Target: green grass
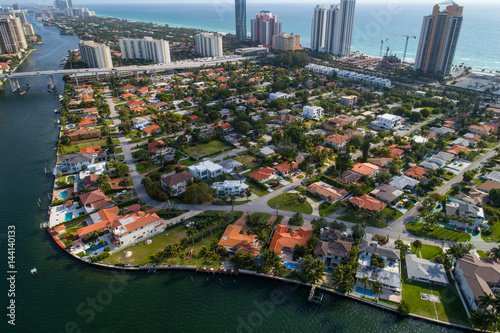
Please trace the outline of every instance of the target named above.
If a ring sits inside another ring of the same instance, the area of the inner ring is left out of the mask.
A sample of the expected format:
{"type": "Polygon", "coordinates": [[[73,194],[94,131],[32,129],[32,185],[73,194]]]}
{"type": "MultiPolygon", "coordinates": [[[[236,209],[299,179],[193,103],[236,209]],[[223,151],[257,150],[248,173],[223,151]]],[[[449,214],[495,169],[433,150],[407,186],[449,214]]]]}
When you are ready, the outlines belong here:
{"type": "Polygon", "coordinates": [[[459,324],[467,324],[466,320],[467,316],[456,289],[452,284],[445,286],[432,285],[432,291],[429,284],[415,281],[410,281],[403,279],[402,289],[403,287],[402,295],[403,299],[410,304],[411,310],[412,313],[447,322],[459,324]],[[420,294],[421,292],[435,295],[439,297],[441,302],[437,303],[427,301],[421,299],[420,294]]]}
{"type": "Polygon", "coordinates": [[[70,146],[63,146],[61,153],[64,151],[64,154],[78,153],[80,149],[85,148],[87,148],[97,146],[101,146],[101,149],[102,148],[108,145],[108,143],[107,139],[101,139],[99,140],[98,140],[87,142],[77,144],[73,144],[70,146]]]}
{"type": "Polygon", "coordinates": [[[473,179],[473,180],[477,185],[479,188],[485,181],[480,179],[474,178],[473,179]]]}
{"type": "Polygon", "coordinates": [[[423,228],[425,224],[421,223],[411,222],[406,225],[406,230],[412,234],[416,236],[421,237],[432,239],[437,239],[441,240],[446,239],[446,241],[450,241],[465,242],[470,241],[471,237],[468,233],[447,229],[443,227],[434,227],[433,231],[428,231],[423,228]]]}
{"type": "Polygon", "coordinates": [[[161,166],[161,164],[151,164],[149,167],[149,169],[147,169],[145,164],[143,163],[141,163],[136,165],[138,173],[141,174],[143,174],[156,168],[161,166]]]}
{"type": "Polygon", "coordinates": [[[435,246],[424,244],[419,248],[417,249],[416,250],[412,243],[411,246],[411,253],[415,254],[419,257],[429,260],[434,260],[436,256],[442,253],[442,249],[438,246],[435,246]]]}
{"type": "Polygon", "coordinates": [[[181,160],[180,159],[179,164],[185,166],[189,166],[199,163],[200,161],[193,160],[188,158],[188,159],[181,160]]]}
{"type": "Polygon", "coordinates": [[[342,208],[342,205],[338,202],[335,203],[331,205],[327,203],[324,203],[319,206],[319,212],[320,216],[328,216],[338,211],[342,208]]]}
{"type": "Polygon", "coordinates": [[[299,175],[298,177],[297,175],[297,179],[302,179],[305,177],[303,175],[299,175]]]}
{"type": "Polygon", "coordinates": [[[481,236],[484,241],[490,243],[492,239],[493,242],[500,242],[500,224],[498,223],[496,223],[489,227],[488,232],[488,234],[491,230],[491,234],[488,235],[481,231],[481,236]]]}
{"type": "Polygon", "coordinates": [[[258,213],[251,213],[252,217],[257,218],[261,218],[267,221],[269,221],[271,219],[272,215],[268,213],[260,213],[256,212],[258,213]]]}
{"type": "Polygon", "coordinates": [[[383,217],[383,219],[392,220],[396,220],[402,216],[403,215],[400,211],[389,207],[384,207],[386,208],[382,209],[381,213],[383,217]]]}
{"type": "Polygon", "coordinates": [[[233,158],[247,167],[250,168],[255,168],[260,166],[256,158],[248,154],[247,154],[239,156],[233,158]]]}
{"type": "Polygon", "coordinates": [[[260,197],[264,196],[270,193],[268,190],[265,190],[265,191],[255,186],[247,181],[245,183],[250,186],[251,191],[255,194],[260,197]]]}
{"type": "Polygon", "coordinates": [[[193,158],[199,158],[205,156],[214,154],[223,150],[231,148],[232,147],[220,141],[215,140],[208,143],[203,144],[199,144],[195,146],[187,148],[184,152],[193,158]]]}
{"type": "Polygon", "coordinates": [[[481,257],[488,257],[488,256],[485,251],[478,250],[476,251],[480,258],[481,257]]]}
{"type": "Polygon", "coordinates": [[[305,214],[312,214],[312,208],[310,204],[306,201],[302,203],[299,202],[299,195],[295,193],[284,193],[276,197],[275,197],[268,201],[268,206],[273,208],[277,205],[279,210],[284,210],[293,212],[297,212],[305,214]]]}

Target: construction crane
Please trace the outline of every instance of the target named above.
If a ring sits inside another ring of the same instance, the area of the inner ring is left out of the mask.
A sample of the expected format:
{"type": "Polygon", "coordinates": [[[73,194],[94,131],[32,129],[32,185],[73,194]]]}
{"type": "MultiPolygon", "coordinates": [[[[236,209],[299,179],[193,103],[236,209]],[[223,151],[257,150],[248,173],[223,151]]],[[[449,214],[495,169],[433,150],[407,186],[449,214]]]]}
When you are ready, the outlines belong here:
{"type": "Polygon", "coordinates": [[[416,36],[406,35],[402,35],[392,34],[395,36],[399,36],[406,37],[406,41],[404,53],[402,61],[402,67],[404,67],[405,59],[407,51],[408,42],[410,38],[416,39],[417,38],[416,36]]]}
{"type": "Polygon", "coordinates": [[[380,53],[379,57],[381,58],[382,56],[383,44],[389,40],[387,39],[382,39],[380,40],[374,40],[372,41],[376,41],[381,43],[380,48],[380,53]]]}

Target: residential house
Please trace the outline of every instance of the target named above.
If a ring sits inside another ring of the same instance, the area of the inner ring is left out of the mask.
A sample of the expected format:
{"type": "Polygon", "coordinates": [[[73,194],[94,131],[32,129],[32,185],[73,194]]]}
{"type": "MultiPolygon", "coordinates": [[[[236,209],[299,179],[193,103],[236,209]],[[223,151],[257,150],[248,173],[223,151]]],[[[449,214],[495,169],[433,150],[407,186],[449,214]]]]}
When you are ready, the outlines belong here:
{"type": "Polygon", "coordinates": [[[243,182],[238,180],[226,180],[222,182],[214,182],[212,186],[210,187],[216,190],[216,194],[222,196],[240,195],[240,194],[245,192],[245,191],[250,187],[243,182]]]}
{"type": "Polygon", "coordinates": [[[141,100],[135,100],[127,102],[127,105],[130,110],[131,109],[137,107],[142,107],[146,106],[146,102],[145,102],[141,100]]]}
{"type": "Polygon", "coordinates": [[[396,296],[394,300],[400,298],[402,288],[400,268],[400,263],[399,250],[388,249],[378,247],[377,243],[369,242],[362,240],[362,243],[360,247],[360,252],[358,259],[360,266],[356,274],[357,281],[360,281],[363,277],[368,277],[369,281],[373,282],[377,281],[382,283],[384,293],[392,294],[392,296],[396,296]],[[384,268],[371,266],[371,260],[374,255],[377,255],[384,260],[385,266],[384,268]]]}
{"type": "Polygon", "coordinates": [[[327,137],[326,136],[325,142],[332,145],[333,148],[338,151],[345,149],[347,143],[349,139],[349,137],[339,134],[332,134],[327,137]]]}
{"type": "Polygon", "coordinates": [[[484,204],[488,203],[490,199],[488,193],[481,191],[477,189],[471,189],[468,194],[462,197],[462,200],[467,202],[473,205],[479,206],[483,206],[484,204]]]}
{"type": "Polygon", "coordinates": [[[363,196],[357,197],[353,197],[349,200],[353,205],[358,206],[361,210],[373,213],[373,212],[377,212],[381,210],[386,207],[386,204],[372,197],[365,194],[361,195],[363,196]]]}
{"type": "Polygon", "coordinates": [[[90,190],[96,190],[97,188],[97,180],[99,176],[98,174],[91,174],[85,177],[84,176],[83,182],[84,188],[86,188],[90,190]]]}
{"type": "Polygon", "coordinates": [[[371,158],[369,161],[370,163],[375,165],[381,168],[383,168],[387,167],[392,163],[393,159],[391,158],[386,158],[383,157],[379,158],[371,158]]]}
{"type": "Polygon", "coordinates": [[[278,124],[286,124],[295,122],[298,118],[295,116],[290,114],[284,113],[285,114],[281,114],[276,117],[275,120],[278,124]]]}
{"type": "Polygon", "coordinates": [[[270,167],[266,167],[248,174],[248,176],[260,182],[264,182],[271,179],[274,174],[275,176],[276,170],[270,167]]]}
{"type": "Polygon", "coordinates": [[[151,125],[143,128],[141,128],[141,131],[145,133],[147,135],[149,135],[154,132],[157,133],[161,132],[161,127],[158,125],[151,125]]]}
{"type": "Polygon", "coordinates": [[[115,222],[112,230],[113,236],[110,240],[116,245],[123,246],[133,244],[165,230],[166,225],[156,213],[147,214],[141,211],[134,214],[129,214],[115,222]]]}
{"type": "Polygon", "coordinates": [[[119,207],[114,206],[112,207],[103,209],[90,215],[90,219],[87,226],[77,229],[77,235],[80,239],[92,235],[96,231],[101,232],[107,229],[111,228],[111,223],[117,219],[120,211],[119,207]]]}
{"type": "Polygon", "coordinates": [[[309,119],[321,119],[323,116],[324,110],[322,107],[316,106],[304,106],[303,109],[303,116],[309,119]]]}
{"type": "Polygon", "coordinates": [[[332,204],[343,199],[348,195],[347,191],[343,189],[337,189],[333,187],[327,185],[321,182],[317,182],[308,186],[307,189],[308,192],[318,196],[325,200],[326,203],[332,204]]]}
{"type": "Polygon", "coordinates": [[[138,129],[141,129],[149,126],[151,122],[151,116],[145,116],[143,117],[135,117],[131,119],[133,126],[138,129]]]}
{"type": "Polygon", "coordinates": [[[354,107],[356,104],[358,100],[358,96],[352,95],[350,96],[342,96],[340,99],[340,105],[348,107],[354,107]]]}
{"type": "Polygon", "coordinates": [[[464,147],[468,147],[472,144],[471,143],[468,139],[464,138],[458,138],[450,143],[452,144],[450,145],[454,146],[456,145],[464,147]]]}
{"type": "Polygon", "coordinates": [[[167,146],[163,140],[156,140],[158,141],[149,142],[148,145],[148,150],[149,154],[153,156],[154,159],[157,159],[161,154],[165,160],[173,160],[173,159],[175,155],[175,150],[172,148],[167,146]]]}
{"type": "Polygon", "coordinates": [[[253,255],[257,255],[261,250],[257,247],[257,240],[256,235],[245,235],[242,231],[242,227],[235,225],[228,225],[217,245],[218,247],[222,247],[226,248],[229,253],[235,253],[239,251],[243,251],[244,253],[248,253],[253,255]]]}
{"type": "Polygon", "coordinates": [[[480,190],[487,193],[494,189],[500,189],[500,182],[495,181],[491,180],[488,180],[479,186],[479,191],[480,190]]]}
{"type": "Polygon", "coordinates": [[[160,111],[163,110],[165,110],[168,106],[169,105],[165,102],[160,102],[156,103],[150,105],[160,111]]]}
{"type": "Polygon", "coordinates": [[[236,170],[243,168],[243,164],[231,158],[232,159],[229,159],[223,160],[217,163],[218,164],[221,166],[222,166],[224,174],[225,173],[230,173],[236,170]]]}
{"type": "Polygon", "coordinates": [[[95,138],[100,138],[101,134],[101,130],[99,129],[84,128],[80,128],[75,130],[71,131],[67,129],[64,130],[64,136],[68,137],[72,141],[77,141],[90,139],[95,138]]]}
{"type": "Polygon", "coordinates": [[[60,164],[62,173],[73,173],[81,171],[84,165],[88,167],[89,165],[93,164],[96,156],[96,154],[90,153],[84,153],[80,154],[73,154],[60,156],[59,159],[61,162],[60,164]]]}
{"type": "Polygon", "coordinates": [[[98,189],[93,191],[92,191],[79,195],[79,199],[84,207],[85,213],[89,213],[93,211],[99,210],[103,208],[110,207],[114,205],[114,201],[106,196],[102,190],[98,189]]]}
{"type": "Polygon", "coordinates": [[[366,175],[371,177],[375,176],[378,172],[380,168],[377,166],[371,163],[356,163],[352,169],[351,170],[361,175],[366,175]]]}
{"type": "Polygon", "coordinates": [[[498,171],[491,171],[487,176],[486,174],[485,179],[488,180],[499,182],[500,182],[500,172],[498,171]]]}
{"type": "Polygon", "coordinates": [[[349,258],[350,251],[353,245],[353,240],[351,237],[347,237],[344,233],[339,230],[333,229],[329,229],[327,227],[319,234],[319,239],[314,250],[314,253],[316,257],[322,260],[327,267],[332,267],[337,265],[349,258]]]}
{"type": "Polygon", "coordinates": [[[226,108],[219,111],[219,113],[220,117],[229,116],[231,114],[231,110],[226,108]]]}
{"type": "Polygon", "coordinates": [[[387,184],[381,184],[372,191],[369,193],[373,196],[382,201],[386,203],[391,204],[399,198],[403,193],[404,192],[391,185],[387,184]]]}
{"type": "Polygon", "coordinates": [[[352,128],[348,128],[344,130],[345,135],[350,138],[352,138],[354,136],[358,136],[363,137],[364,135],[364,133],[358,130],[350,129],[352,128]]]}
{"type": "MultiPolygon", "coordinates": [[[[485,217],[483,208],[473,205],[468,202],[464,201],[454,198],[449,198],[446,202],[446,214],[451,215],[456,215],[460,217],[467,217],[473,220],[476,227],[481,225],[485,220],[485,217]]],[[[458,225],[464,227],[470,227],[468,224],[456,221],[451,221],[448,223],[458,225]]]]}
{"type": "Polygon", "coordinates": [[[288,94],[283,92],[277,92],[275,93],[270,93],[269,96],[269,100],[271,101],[275,100],[279,98],[287,99],[288,98],[288,94]]]}
{"type": "Polygon", "coordinates": [[[290,162],[286,161],[274,166],[274,168],[279,174],[283,175],[289,173],[289,172],[297,170],[298,166],[298,163],[294,161],[290,162]]]}
{"type": "Polygon", "coordinates": [[[405,150],[403,150],[399,148],[396,147],[396,145],[393,145],[389,147],[390,152],[391,150],[391,155],[394,157],[400,158],[405,154],[405,150]]]}
{"type": "Polygon", "coordinates": [[[462,293],[463,297],[471,309],[476,311],[482,307],[480,305],[482,296],[485,294],[490,295],[498,294],[500,291],[500,265],[494,258],[482,258],[469,254],[465,254],[462,258],[458,259],[453,273],[456,280],[462,293]]]}
{"type": "Polygon", "coordinates": [[[471,146],[475,146],[476,144],[482,140],[482,137],[479,135],[471,133],[467,133],[462,136],[469,142],[471,146]]]}
{"type": "Polygon", "coordinates": [[[406,254],[405,257],[407,273],[408,278],[414,281],[418,281],[428,283],[440,285],[448,285],[448,280],[445,269],[443,265],[423,258],[419,258],[414,254],[406,254]]]}
{"type": "Polygon", "coordinates": [[[274,147],[275,146],[265,146],[259,150],[259,154],[264,157],[268,157],[275,154],[274,147]]]}
{"type": "Polygon", "coordinates": [[[476,134],[480,136],[488,136],[494,133],[498,128],[498,126],[489,124],[484,124],[480,125],[471,125],[468,127],[470,132],[474,134],[476,134]]]}
{"type": "Polygon", "coordinates": [[[401,125],[402,117],[396,115],[390,114],[382,114],[384,115],[379,115],[375,118],[377,119],[372,124],[383,129],[390,130],[397,128],[401,125]]]}
{"type": "Polygon", "coordinates": [[[313,229],[299,228],[298,231],[292,230],[288,233],[289,226],[285,225],[277,225],[274,231],[272,239],[270,244],[269,249],[274,250],[279,254],[283,253],[285,251],[289,251],[293,252],[294,248],[296,244],[307,246],[307,241],[312,237],[313,229]]]}
{"type": "Polygon", "coordinates": [[[222,166],[211,161],[207,160],[188,167],[189,171],[192,175],[205,181],[213,178],[223,173],[223,168],[222,166]]]}
{"type": "Polygon", "coordinates": [[[169,174],[161,176],[161,183],[162,187],[165,191],[170,188],[171,190],[170,195],[177,196],[185,192],[187,185],[188,181],[193,179],[195,177],[187,171],[181,171],[183,172],[169,174]]]}
{"type": "Polygon", "coordinates": [[[458,156],[460,152],[467,152],[469,149],[463,146],[459,145],[455,145],[445,151],[456,156],[458,156]]]}
{"type": "Polygon", "coordinates": [[[347,170],[343,172],[341,177],[337,178],[337,182],[338,181],[344,184],[348,184],[355,183],[358,179],[362,177],[362,175],[358,173],[351,170],[347,170]]]}
{"type": "Polygon", "coordinates": [[[415,166],[412,167],[408,169],[404,172],[404,174],[412,178],[420,180],[428,174],[427,170],[426,170],[423,168],[415,165],[415,166]]]}
{"type": "Polygon", "coordinates": [[[409,189],[413,189],[416,185],[418,185],[419,181],[403,175],[399,176],[394,176],[388,184],[400,190],[403,190],[407,188],[409,189]]]}

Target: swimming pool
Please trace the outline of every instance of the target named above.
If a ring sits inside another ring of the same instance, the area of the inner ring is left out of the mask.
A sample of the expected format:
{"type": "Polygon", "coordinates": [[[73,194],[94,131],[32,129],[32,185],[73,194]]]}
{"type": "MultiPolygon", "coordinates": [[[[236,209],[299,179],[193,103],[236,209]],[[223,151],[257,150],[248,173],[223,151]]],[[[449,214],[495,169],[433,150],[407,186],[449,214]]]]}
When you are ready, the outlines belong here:
{"type": "Polygon", "coordinates": [[[108,246],[107,242],[106,242],[103,244],[100,243],[88,249],[87,251],[91,251],[93,252],[105,247],[108,246]]]}
{"type": "Polygon", "coordinates": [[[71,220],[73,217],[73,213],[71,212],[67,213],[65,213],[65,221],[71,220]]]}
{"type": "Polygon", "coordinates": [[[285,262],[284,265],[285,266],[290,269],[295,270],[296,268],[296,267],[295,263],[291,262],[285,262]]]}
{"type": "Polygon", "coordinates": [[[356,293],[364,295],[369,297],[373,297],[374,296],[372,291],[368,289],[365,289],[360,287],[356,287],[355,290],[356,293]]]}
{"type": "Polygon", "coordinates": [[[62,199],[64,199],[68,197],[68,191],[63,191],[59,193],[59,197],[62,199]]]}
{"type": "Polygon", "coordinates": [[[330,274],[334,273],[333,272],[333,268],[327,268],[329,269],[325,270],[325,273],[330,274]]]}

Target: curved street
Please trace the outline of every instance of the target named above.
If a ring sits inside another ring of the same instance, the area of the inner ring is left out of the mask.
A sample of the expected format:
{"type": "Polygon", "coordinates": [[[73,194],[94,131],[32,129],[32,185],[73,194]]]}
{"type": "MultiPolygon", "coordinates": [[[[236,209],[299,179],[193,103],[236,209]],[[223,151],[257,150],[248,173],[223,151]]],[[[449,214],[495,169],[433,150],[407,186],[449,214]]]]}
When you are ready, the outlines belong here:
{"type": "MultiPolygon", "coordinates": [[[[134,159],[131,152],[135,148],[135,144],[130,143],[121,132],[118,137],[125,157],[125,162],[129,167],[130,178],[133,182],[137,197],[149,206],[161,209],[169,208],[169,203],[160,202],[150,198],[141,182],[144,177],[138,173],[134,159]]],[[[418,214],[418,208],[422,203],[418,203],[409,211],[397,220],[393,222],[386,228],[366,227],[365,231],[369,240],[373,234],[388,235],[390,240],[389,244],[392,245],[394,240],[400,239],[407,243],[422,238],[414,236],[408,233],[405,228],[405,224],[413,220],[418,214]]],[[[281,194],[294,189],[300,185],[301,179],[286,185],[279,189],[245,204],[235,206],[234,210],[246,212],[258,212],[263,213],[276,214],[276,209],[268,206],[267,202],[271,199],[281,194]]],[[[444,183],[436,192],[442,195],[446,194],[453,186],[461,181],[465,171],[475,169],[479,167],[495,154],[495,148],[500,147],[500,143],[496,147],[492,148],[485,154],[481,156],[449,181],[444,183]]],[[[170,204],[170,207],[188,211],[189,212],[177,218],[178,220],[182,217],[187,218],[198,214],[206,210],[219,211],[231,211],[232,205],[208,205],[178,204],[170,204]]],[[[117,129],[120,122],[112,97],[111,91],[106,87],[105,93],[107,102],[110,106],[111,116],[114,125],[117,129]]],[[[483,241],[471,241],[477,250],[489,250],[499,244],[497,243],[487,243],[483,241]]],[[[452,245],[457,242],[429,239],[425,239],[426,243],[443,247],[452,245]]],[[[311,227],[311,221],[321,216],[315,215],[302,214],[304,221],[304,227],[311,227]]],[[[296,213],[288,211],[279,210],[279,214],[285,217],[291,217],[296,213]]],[[[342,221],[349,229],[355,224],[342,221]]],[[[335,218],[330,217],[326,217],[326,221],[335,221],[335,218]]]]}

